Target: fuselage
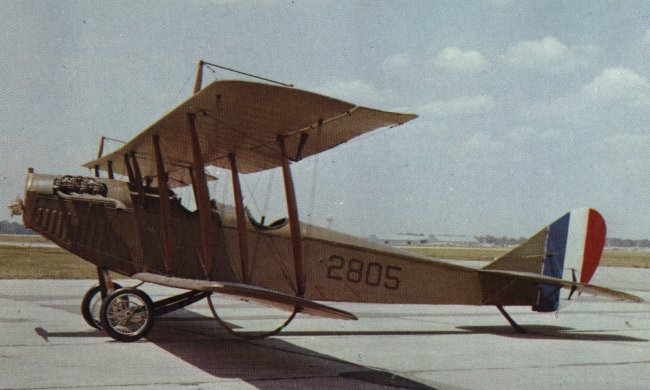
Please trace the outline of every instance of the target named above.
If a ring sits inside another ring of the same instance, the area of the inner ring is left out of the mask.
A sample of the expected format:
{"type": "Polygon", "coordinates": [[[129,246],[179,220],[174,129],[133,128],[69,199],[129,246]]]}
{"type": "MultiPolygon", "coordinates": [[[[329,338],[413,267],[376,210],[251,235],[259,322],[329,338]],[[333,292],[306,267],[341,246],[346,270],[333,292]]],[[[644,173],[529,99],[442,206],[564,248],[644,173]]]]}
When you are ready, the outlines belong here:
{"type": "MultiPolygon", "coordinates": [[[[236,216],[233,207],[215,203],[211,213],[215,235],[211,238],[212,256],[208,274],[202,256],[198,213],[186,209],[179,200],[170,194],[172,229],[172,267],[166,267],[163,261],[159,195],[156,189],[149,189],[143,194],[133,191],[125,181],[100,178],[79,178],[77,184],[66,186],[62,176],[29,173],[25,198],[24,223],[61,247],[93,264],[127,276],[142,272],[192,279],[245,283],[291,294],[297,292],[289,226],[283,226],[273,229],[264,228],[247,219],[246,223],[248,246],[247,272],[248,280],[244,281],[240,257],[236,216]]],[[[305,298],[317,300],[380,303],[449,304],[491,305],[495,286],[475,269],[439,261],[312,225],[301,224],[302,245],[305,280],[305,298]]],[[[535,299],[536,291],[499,299],[502,305],[527,305],[535,299]]]]}

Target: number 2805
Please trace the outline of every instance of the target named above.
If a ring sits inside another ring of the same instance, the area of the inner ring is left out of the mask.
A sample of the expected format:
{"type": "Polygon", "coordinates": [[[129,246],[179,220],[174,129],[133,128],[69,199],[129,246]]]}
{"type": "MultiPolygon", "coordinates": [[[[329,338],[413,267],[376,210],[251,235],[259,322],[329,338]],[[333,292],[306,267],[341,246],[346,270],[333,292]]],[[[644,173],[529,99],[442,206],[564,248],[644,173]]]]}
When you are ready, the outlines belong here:
{"type": "Polygon", "coordinates": [[[340,280],[346,280],[353,283],[362,283],[374,287],[382,286],[391,290],[397,290],[400,285],[399,274],[401,267],[390,265],[385,266],[379,263],[373,262],[366,262],[356,259],[346,259],[340,256],[332,255],[329,259],[327,270],[327,277],[331,279],[340,280]]]}

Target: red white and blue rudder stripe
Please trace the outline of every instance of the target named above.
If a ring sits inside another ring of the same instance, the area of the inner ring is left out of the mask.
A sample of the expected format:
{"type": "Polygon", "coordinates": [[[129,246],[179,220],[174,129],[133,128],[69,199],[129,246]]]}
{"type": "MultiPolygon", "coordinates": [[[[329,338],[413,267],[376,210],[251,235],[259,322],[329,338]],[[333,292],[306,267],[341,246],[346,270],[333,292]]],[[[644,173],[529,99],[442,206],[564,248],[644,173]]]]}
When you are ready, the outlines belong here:
{"type": "MultiPolygon", "coordinates": [[[[588,283],[594,274],[599,263],[604,248],[606,233],[606,226],[603,217],[595,210],[587,208],[570,211],[548,227],[545,254],[542,270],[542,275],[558,278],[562,278],[582,283],[588,283]]],[[[533,310],[543,312],[555,311],[559,308],[559,287],[541,284],[539,290],[538,301],[533,310]]]]}

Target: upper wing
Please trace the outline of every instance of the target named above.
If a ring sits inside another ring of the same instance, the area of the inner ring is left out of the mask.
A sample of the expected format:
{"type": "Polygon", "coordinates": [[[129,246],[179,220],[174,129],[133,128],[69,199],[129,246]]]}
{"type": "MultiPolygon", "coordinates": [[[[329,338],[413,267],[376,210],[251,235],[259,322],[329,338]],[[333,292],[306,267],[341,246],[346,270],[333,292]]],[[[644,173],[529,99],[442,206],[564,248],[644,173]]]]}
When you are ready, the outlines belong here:
{"type": "Polygon", "coordinates": [[[139,273],[132,276],[134,278],[146,282],[177,288],[200,291],[210,291],[223,294],[235,296],[240,298],[252,300],[257,302],[284,310],[291,311],[296,307],[300,308],[302,313],[310,315],[325,317],[336,319],[353,320],[357,320],[356,316],[348,312],[318,303],[302,298],[259,287],[243,284],[223,282],[207,281],[164,276],[148,273],[139,273]]]}
{"type": "Polygon", "coordinates": [[[277,138],[284,137],[290,160],[295,160],[325,151],[369,131],[382,127],[399,125],[417,117],[416,115],[388,112],[362,107],[321,95],[293,88],[252,82],[231,80],[214,82],[174,109],[117,151],[83,165],[89,168],[98,167],[106,171],[110,160],[114,173],[126,175],[127,171],[123,155],[135,152],[143,177],[156,177],[155,161],[153,155],[152,135],[159,136],[165,163],[165,171],[169,173],[171,187],[190,182],[187,172],[192,162],[191,144],[186,130],[189,124],[188,114],[195,115],[203,159],[208,164],[230,169],[228,155],[236,154],[239,170],[243,173],[254,172],[280,166],[280,155],[277,138]]]}

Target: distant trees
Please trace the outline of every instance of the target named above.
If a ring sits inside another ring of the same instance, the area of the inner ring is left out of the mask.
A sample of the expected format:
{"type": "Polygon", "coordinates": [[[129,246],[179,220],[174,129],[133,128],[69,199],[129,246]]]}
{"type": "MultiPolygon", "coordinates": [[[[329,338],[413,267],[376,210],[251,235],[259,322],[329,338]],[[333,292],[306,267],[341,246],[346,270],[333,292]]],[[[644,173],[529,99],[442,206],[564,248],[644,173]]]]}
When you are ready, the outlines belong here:
{"type": "Polygon", "coordinates": [[[515,238],[511,238],[504,236],[500,237],[496,237],[491,235],[486,235],[482,236],[477,236],[473,237],[481,244],[486,244],[496,246],[513,246],[522,243],[526,240],[526,237],[521,237],[517,239],[515,238]]]}
{"type": "Polygon", "coordinates": [[[624,247],[626,248],[643,247],[647,248],[650,247],[650,239],[646,239],[634,240],[630,239],[612,238],[606,238],[606,246],[611,247],[624,247]]]}
{"type": "Polygon", "coordinates": [[[31,234],[33,235],[37,233],[30,229],[26,228],[23,224],[13,221],[8,221],[4,220],[0,222],[0,234],[31,234]]]}
{"type": "MultiPolygon", "coordinates": [[[[496,237],[491,235],[486,235],[482,236],[474,236],[479,243],[495,246],[513,246],[518,245],[525,241],[525,236],[517,239],[504,236],[500,237],[496,237]]],[[[637,247],[650,248],[650,239],[639,239],[639,240],[615,238],[606,238],[606,247],[636,248],[637,247]]]]}

